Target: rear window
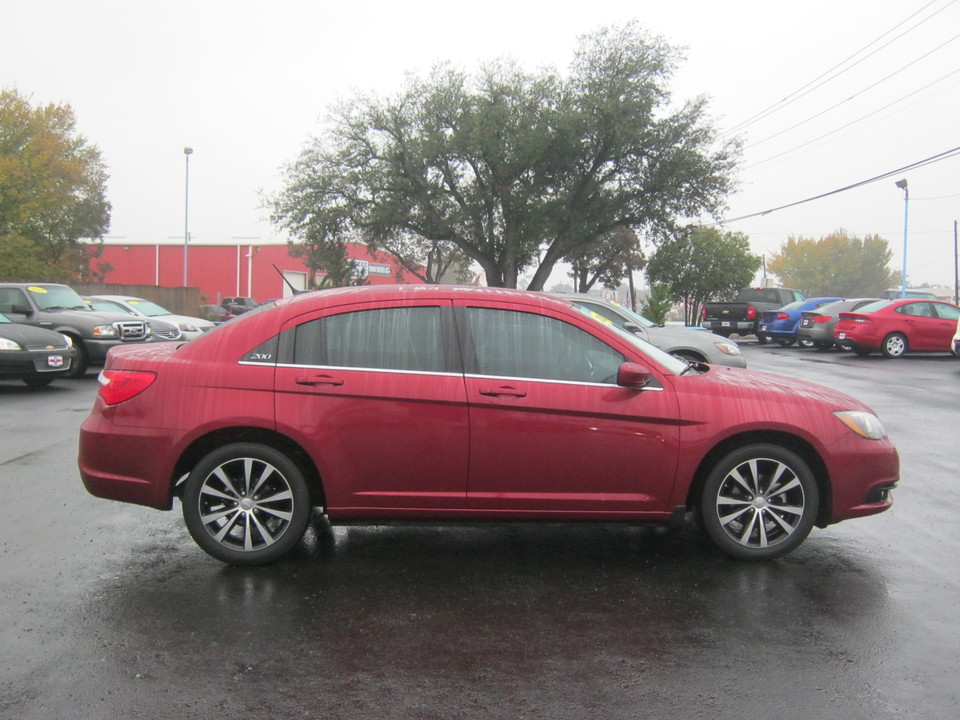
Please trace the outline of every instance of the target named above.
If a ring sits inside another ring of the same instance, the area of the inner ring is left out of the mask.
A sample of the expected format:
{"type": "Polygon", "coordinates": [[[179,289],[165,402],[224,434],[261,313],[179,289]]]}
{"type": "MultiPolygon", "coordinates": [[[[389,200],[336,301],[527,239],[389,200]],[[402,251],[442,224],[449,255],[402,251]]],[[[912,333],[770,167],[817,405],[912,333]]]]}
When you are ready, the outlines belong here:
{"type": "Polygon", "coordinates": [[[880,300],[861,307],[855,312],[866,313],[872,313],[887,307],[891,305],[892,301],[890,300],[880,300]]]}

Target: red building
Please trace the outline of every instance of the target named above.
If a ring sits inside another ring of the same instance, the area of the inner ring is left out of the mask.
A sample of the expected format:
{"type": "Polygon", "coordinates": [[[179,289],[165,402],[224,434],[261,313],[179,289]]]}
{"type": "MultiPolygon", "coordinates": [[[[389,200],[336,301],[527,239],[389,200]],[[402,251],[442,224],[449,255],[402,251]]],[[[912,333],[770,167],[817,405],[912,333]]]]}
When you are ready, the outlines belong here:
{"type": "MultiPolygon", "coordinates": [[[[198,287],[207,304],[217,304],[225,297],[252,297],[261,302],[291,295],[290,285],[297,289],[306,289],[309,271],[301,259],[289,256],[287,244],[255,242],[231,245],[212,245],[190,244],[187,255],[187,282],[184,283],[184,244],[138,244],[106,241],[100,258],[93,261],[95,265],[106,264],[114,268],[107,273],[104,282],[112,284],[153,285],[163,287],[198,287]]],[[[394,283],[419,284],[421,280],[405,270],[401,270],[394,259],[369,251],[364,245],[350,244],[347,255],[366,269],[369,284],[389,284],[394,283]]]]}

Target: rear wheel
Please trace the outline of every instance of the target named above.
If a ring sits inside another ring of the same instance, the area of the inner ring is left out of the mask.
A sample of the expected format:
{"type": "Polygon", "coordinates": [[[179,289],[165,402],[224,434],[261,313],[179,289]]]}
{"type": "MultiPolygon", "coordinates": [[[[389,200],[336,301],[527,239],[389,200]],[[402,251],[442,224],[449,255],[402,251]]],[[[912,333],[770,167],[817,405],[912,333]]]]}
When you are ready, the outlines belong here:
{"type": "Polygon", "coordinates": [[[182,500],[184,520],[190,533],[201,548],[216,559],[235,565],[257,565],[273,561],[291,550],[300,540],[306,530],[312,510],[310,494],[302,472],[289,458],[271,447],[253,443],[238,443],[222,447],[210,453],[196,465],[186,482],[182,500]]]}
{"type": "Polygon", "coordinates": [[[780,346],[785,347],[789,347],[794,344],[796,338],[778,338],[776,341],[780,346]]]}
{"type": "Polygon", "coordinates": [[[818,511],[819,496],[815,479],[807,464],[795,453],[777,445],[755,444],[733,451],[719,461],[711,472],[702,491],[699,512],[703,527],[715,545],[728,554],[740,559],[771,559],[785,555],[802,543],[811,530],[818,511]]]}
{"type": "Polygon", "coordinates": [[[770,340],[769,336],[765,335],[757,334],[756,336],[759,344],[765,344],[770,340]]]}
{"type": "Polygon", "coordinates": [[[829,341],[820,341],[814,343],[815,348],[819,351],[828,351],[832,347],[834,343],[829,341]]]}
{"type": "Polygon", "coordinates": [[[882,354],[888,358],[899,358],[907,351],[908,345],[906,337],[899,333],[892,333],[885,338],[881,347],[882,354]]]}

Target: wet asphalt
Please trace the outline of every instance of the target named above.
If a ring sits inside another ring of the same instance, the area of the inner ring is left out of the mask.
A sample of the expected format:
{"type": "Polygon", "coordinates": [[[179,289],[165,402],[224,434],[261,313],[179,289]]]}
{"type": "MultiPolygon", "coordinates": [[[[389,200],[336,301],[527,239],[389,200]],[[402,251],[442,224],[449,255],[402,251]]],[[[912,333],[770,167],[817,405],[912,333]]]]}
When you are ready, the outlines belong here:
{"type": "Polygon", "coordinates": [[[42,393],[0,382],[0,482],[4,499],[0,541],[0,718],[498,718],[937,718],[960,718],[960,512],[957,489],[960,421],[960,361],[944,355],[895,360],[758,345],[749,339],[742,344],[750,367],[836,386],[873,406],[901,453],[902,479],[891,512],[814,531],[802,547],[784,559],[761,564],[731,561],[707,547],[692,526],[680,531],[610,525],[330,527],[318,516],[295,554],[268,568],[227,568],[196,548],[183,526],[178,505],[169,514],[87,496],[75,471],[77,431],[97,391],[93,372],[81,381],[59,381],[42,393]]]}

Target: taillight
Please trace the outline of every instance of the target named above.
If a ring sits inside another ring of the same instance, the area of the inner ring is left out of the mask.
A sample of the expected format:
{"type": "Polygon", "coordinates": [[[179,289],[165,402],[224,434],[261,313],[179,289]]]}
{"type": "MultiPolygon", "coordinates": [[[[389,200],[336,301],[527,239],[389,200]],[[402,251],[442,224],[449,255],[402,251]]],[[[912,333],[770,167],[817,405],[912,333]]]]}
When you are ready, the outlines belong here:
{"type": "Polygon", "coordinates": [[[752,306],[747,306],[746,317],[748,319],[754,319],[757,317],[757,313],[756,308],[752,306]]]}
{"type": "Polygon", "coordinates": [[[831,316],[813,316],[811,320],[815,323],[824,323],[829,322],[831,316]]]}
{"type": "Polygon", "coordinates": [[[789,319],[789,315],[785,313],[778,313],[777,318],[779,320],[787,320],[789,319]]]}
{"type": "Polygon", "coordinates": [[[98,377],[100,385],[99,396],[107,405],[114,405],[128,400],[143,392],[156,380],[156,374],[152,372],[142,371],[114,370],[103,370],[98,377]]]}

